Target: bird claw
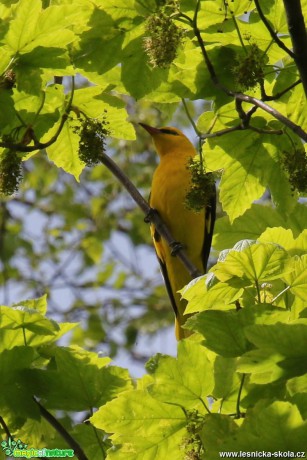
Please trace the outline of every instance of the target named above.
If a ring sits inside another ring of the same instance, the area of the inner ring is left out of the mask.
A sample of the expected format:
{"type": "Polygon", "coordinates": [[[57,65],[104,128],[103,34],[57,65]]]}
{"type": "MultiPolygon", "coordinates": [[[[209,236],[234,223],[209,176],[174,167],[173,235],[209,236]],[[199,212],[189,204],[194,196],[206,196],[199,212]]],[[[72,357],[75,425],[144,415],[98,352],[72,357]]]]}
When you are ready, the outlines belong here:
{"type": "Polygon", "coordinates": [[[181,243],[177,241],[175,241],[170,244],[171,254],[174,257],[176,257],[179,251],[184,249],[184,245],[181,243]]]}
{"type": "Polygon", "coordinates": [[[146,223],[151,223],[152,219],[154,215],[158,214],[158,211],[156,209],[152,208],[150,208],[150,209],[146,215],[145,214],[144,221],[146,223]]]}

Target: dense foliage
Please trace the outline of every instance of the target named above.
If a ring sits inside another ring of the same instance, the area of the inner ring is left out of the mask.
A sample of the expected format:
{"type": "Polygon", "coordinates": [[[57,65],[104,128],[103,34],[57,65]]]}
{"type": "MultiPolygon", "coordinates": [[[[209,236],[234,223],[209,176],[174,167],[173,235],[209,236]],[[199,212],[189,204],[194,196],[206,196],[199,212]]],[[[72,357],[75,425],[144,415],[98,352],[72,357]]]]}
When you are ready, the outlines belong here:
{"type": "Polygon", "coordinates": [[[32,448],[74,449],[76,459],[218,459],[221,451],[307,452],[307,408],[307,211],[305,203],[307,171],[306,147],[307,39],[303,18],[307,16],[307,1],[271,0],[180,0],[13,0],[0,3],[0,188],[1,194],[0,227],[1,286],[4,299],[0,323],[0,423],[3,440],[0,458],[12,455],[10,440],[18,440],[32,448]],[[169,324],[172,313],[162,288],[138,260],[149,240],[142,213],[107,167],[109,155],[146,197],[155,161],[149,142],[138,129],[137,142],[133,121],[193,127],[198,138],[199,164],[217,177],[221,207],[212,245],[218,257],[208,274],[191,282],[181,293],[188,300],[187,313],[193,313],[186,326],[196,333],[178,344],[177,358],[157,353],[146,363],[147,374],[134,381],[127,370],[109,364],[110,359],[97,353],[97,346],[105,343],[111,356],[122,346],[132,349],[140,330],[152,333],[169,324]],[[129,261],[113,239],[125,234],[127,248],[135,250],[129,261]],[[36,233],[30,224],[31,218],[40,227],[36,233]]]}

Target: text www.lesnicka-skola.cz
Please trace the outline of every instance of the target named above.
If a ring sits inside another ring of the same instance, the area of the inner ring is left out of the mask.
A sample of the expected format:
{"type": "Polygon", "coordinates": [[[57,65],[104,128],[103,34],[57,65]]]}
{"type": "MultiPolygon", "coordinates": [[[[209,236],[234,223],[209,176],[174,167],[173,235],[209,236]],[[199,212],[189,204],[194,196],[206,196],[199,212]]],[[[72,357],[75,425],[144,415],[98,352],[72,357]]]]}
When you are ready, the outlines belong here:
{"type": "Polygon", "coordinates": [[[238,452],[219,452],[220,458],[306,458],[306,452],[280,451],[271,452],[261,451],[250,451],[252,452],[244,451],[240,451],[238,452]]]}

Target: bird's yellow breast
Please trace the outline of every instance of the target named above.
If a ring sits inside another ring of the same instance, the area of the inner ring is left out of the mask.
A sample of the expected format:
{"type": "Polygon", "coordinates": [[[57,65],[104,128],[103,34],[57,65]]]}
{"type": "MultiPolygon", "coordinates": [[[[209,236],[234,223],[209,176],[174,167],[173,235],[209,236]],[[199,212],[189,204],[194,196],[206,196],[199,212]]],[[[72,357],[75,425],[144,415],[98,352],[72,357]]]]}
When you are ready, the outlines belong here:
{"type": "MultiPolygon", "coordinates": [[[[153,176],[152,190],[150,202],[151,206],[157,210],[168,227],[172,234],[175,240],[183,244],[188,256],[201,272],[203,269],[201,256],[204,234],[204,230],[205,220],[203,212],[197,213],[188,209],[185,204],[185,198],[191,184],[191,177],[186,165],[190,156],[185,155],[181,155],[177,153],[176,155],[171,154],[163,157],[153,176]]],[[[163,244],[164,257],[166,260],[172,258],[172,263],[174,263],[174,258],[170,255],[170,251],[166,243],[163,244]]],[[[186,282],[188,282],[189,273],[186,273],[186,282]]]]}

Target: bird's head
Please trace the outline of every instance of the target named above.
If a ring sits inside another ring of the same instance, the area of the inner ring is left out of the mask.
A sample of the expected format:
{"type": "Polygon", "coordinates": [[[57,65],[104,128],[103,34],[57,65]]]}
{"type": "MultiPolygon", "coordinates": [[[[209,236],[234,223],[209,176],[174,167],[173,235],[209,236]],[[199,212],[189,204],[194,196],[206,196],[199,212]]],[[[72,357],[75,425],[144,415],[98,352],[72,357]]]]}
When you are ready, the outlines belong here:
{"type": "Polygon", "coordinates": [[[167,154],[174,153],[179,154],[181,151],[192,156],[195,154],[195,150],[192,144],[186,136],[178,129],[174,127],[164,127],[158,128],[147,125],[143,123],[139,123],[152,137],[158,154],[161,158],[167,154]]]}

